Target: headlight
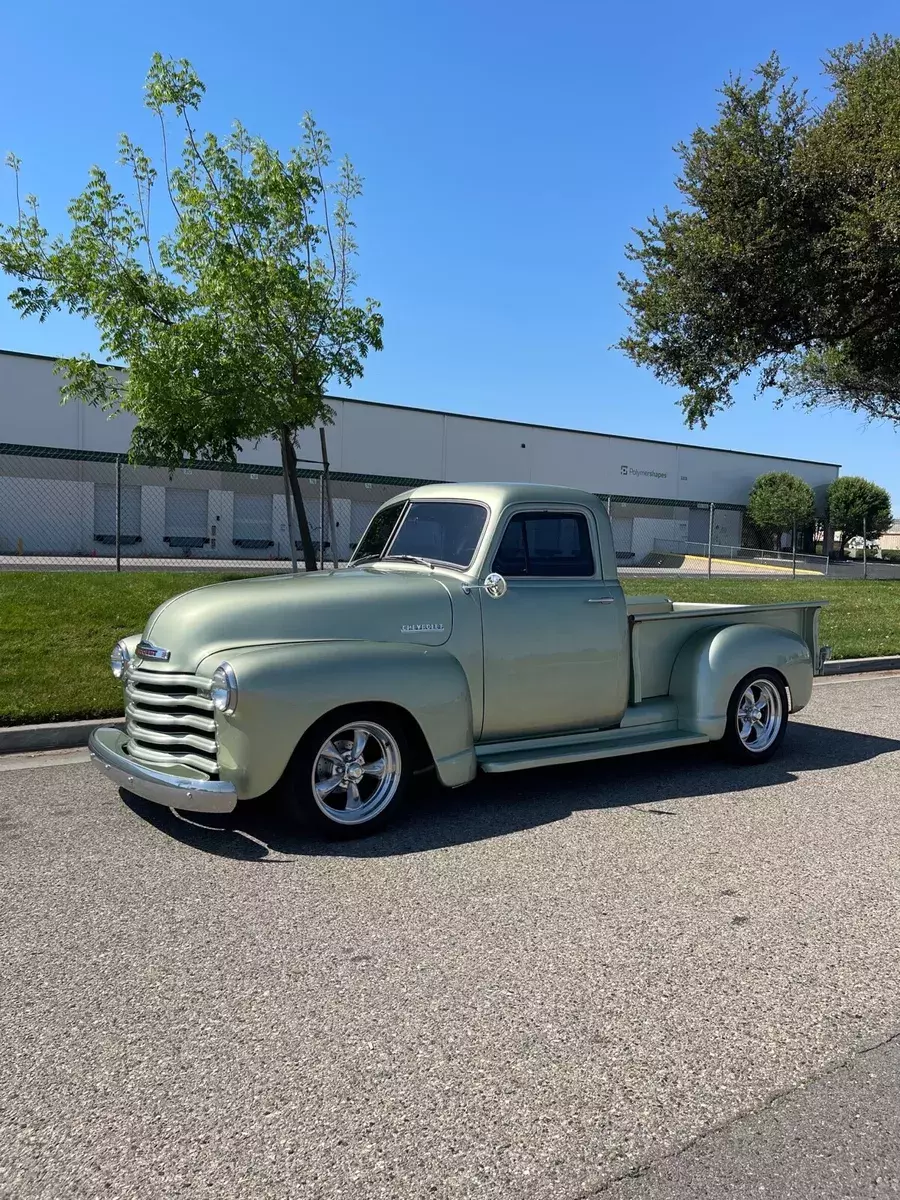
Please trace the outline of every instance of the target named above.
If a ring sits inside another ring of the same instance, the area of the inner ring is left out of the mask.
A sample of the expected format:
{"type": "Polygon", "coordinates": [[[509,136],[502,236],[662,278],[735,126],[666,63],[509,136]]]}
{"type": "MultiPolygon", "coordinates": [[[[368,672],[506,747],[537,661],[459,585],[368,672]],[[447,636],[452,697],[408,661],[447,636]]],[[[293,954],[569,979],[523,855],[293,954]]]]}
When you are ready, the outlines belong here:
{"type": "Polygon", "coordinates": [[[238,695],[237,681],[233,669],[229,663],[223,662],[217,667],[212,676],[209,694],[214,707],[218,711],[226,713],[232,713],[236,707],[238,695]]]}
{"type": "Polygon", "coordinates": [[[128,649],[123,641],[117,642],[110,655],[110,665],[112,673],[116,679],[121,679],[123,676],[131,657],[128,649]]]}

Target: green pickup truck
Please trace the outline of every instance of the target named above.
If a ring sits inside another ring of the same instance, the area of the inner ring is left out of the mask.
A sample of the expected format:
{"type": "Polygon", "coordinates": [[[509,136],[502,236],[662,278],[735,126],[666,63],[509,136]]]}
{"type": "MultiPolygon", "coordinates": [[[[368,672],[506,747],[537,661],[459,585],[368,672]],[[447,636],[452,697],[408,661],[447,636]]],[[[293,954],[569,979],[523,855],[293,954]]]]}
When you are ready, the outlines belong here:
{"type": "Polygon", "coordinates": [[[728,605],[674,603],[664,597],[626,597],[618,578],[610,522],[603,506],[593,494],[546,485],[427,485],[390,500],[376,513],[347,567],[332,572],[250,579],[203,587],[168,600],[151,615],[143,634],[121,640],[112,651],[111,667],[125,688],[126,727],[95,730],[89,745],[95,762],[118,786],[147,799],[182,810],[220,813],[276,790],[292,819],[339,837],[371,832],[398,812],[418,774],[433,770],[443,786],[459,787],[477,776],[717,741],[738,761],[751,765],[771,757],[784,739],[788,714],[806,706],[827,651],[818,649],[819,603],[728,605]]]}

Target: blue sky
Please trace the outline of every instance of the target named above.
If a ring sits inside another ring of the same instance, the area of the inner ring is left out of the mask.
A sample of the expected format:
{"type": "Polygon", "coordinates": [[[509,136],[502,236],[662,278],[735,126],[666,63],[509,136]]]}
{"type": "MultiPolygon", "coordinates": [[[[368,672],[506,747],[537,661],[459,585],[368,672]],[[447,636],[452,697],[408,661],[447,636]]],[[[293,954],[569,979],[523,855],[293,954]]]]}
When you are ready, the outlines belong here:
{"type": "MultiPolygon", "coordinates": [[[[90,163],[114,164],[117,133],[125,131],[155,149],[153,125],[141,104],[141,86],[152,51],[190,58],[208,87],[201,124],[223,131],[234,116],[278,145],[292,144],[302,112],[309,108],[366,179],[366,195],[358,211],[362,290],[381,299],[386,323],[384,352],[374,358],[351,394],[374,400],[840,462],[845,473],[862,473],[888,486],[900,511],[899,435],[889,426],[866,427],[852,415],[778,410],[746,393],[704,431],[684,428],[675,392],[610,348],[625,326],[616,280],[630,228],[674,197],[674,143],[713,118],[717,88],[730,71],[747,71],[774,49],[812,91],[821,91],[820,60],[826,48],[894,28],[888,3],[784,2],[603,5],[572,0],[470,0],[299,5],[295,3],[158,3],[154,6],[42,3],[10,6],[4,16],[4,68],[0,78],[0,150],[13,149],[23,158],[25,188],[38,194],[50,229],[60,228],[67,200],[81,188],[90,163]]],[[[72,317],[25,323],[0,301],[0,347],[50,354],[96,350],[93,332],[72,317]]],[[[0,219],[12,214],[11,178],[0,176],[0,219]]]]}

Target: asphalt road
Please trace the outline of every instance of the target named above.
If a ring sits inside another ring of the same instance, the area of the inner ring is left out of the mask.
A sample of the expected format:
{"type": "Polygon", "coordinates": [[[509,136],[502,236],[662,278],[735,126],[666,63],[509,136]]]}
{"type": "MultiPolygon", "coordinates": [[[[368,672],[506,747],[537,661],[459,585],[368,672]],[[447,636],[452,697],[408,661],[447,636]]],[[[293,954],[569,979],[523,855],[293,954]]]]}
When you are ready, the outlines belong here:
{"type": "Polygon", "coordinates": [[[752,770],[720,765],[706,749],[486,780],[458,793],[433,795],[394,832],[346,847],[299,842],[269,817],[190,821],[138,801],[126,802],[86,764],[0,765],[0,1195],[18,1200],[101,1197],[329,1200],[400,1197],[505,1200],[756,1196],[879,1197],[900,1189],[896,1036],[900,1027],[900,678],[823,681],[776,761],[752,770]]]}
{"type": "Polygon", "coordinates": [[[612,1185],[601,1195],[610,1200],[727,1200],[753,1196],[781,1200],[843,1200],[850,1197],[887,1197],[900,1195],[900,1040],[896,1038],[857,1054],[845,1064],[832,1069],[743,1119],[738,1119],[660,1163],[612,1185]]]}

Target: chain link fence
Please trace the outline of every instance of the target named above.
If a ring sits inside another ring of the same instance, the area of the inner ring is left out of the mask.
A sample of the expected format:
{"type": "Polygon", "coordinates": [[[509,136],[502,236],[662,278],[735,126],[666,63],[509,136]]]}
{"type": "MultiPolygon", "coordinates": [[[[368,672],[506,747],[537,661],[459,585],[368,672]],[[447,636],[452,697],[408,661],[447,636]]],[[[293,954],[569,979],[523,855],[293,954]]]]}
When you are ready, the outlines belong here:
{"type": "Polygon", "coordinates": [[[829,573],[828,557],[801,550],[803,534],[787,539],[787,548],[766,547],[742,506],[673,500],[646,500],[620,496],[606,496],[605,500],[611,523],[619,570],[623,576],[633,575],[658,577],[679,576],[721,577],[823,575],[829,573]]]}
{"type": "MultiPolygon", "coordinates": [[[[116,454],[0,444],[0,570],[57,570],[245,569],[250,572],[291,570],[293,557],[302,570],[303,556],[295,519],[287,501],[281,467],[242,464],[176,469],[132,465],[116,454]]],[[[618,565],[623,576],[775,576],[828,573],[828,559],[819,555],[762,547],[741,506],[627,497],[600,493],[611,519],[618,565]]],[[[429,480],[331,472],[320,462],[301,462],[299,484],[318,560],[325,566],[347,562],[376,510],[390,497],[429,480]]]]}
{"type": "MultiPolygon", "coordinates": [[[[115,454],[0,444],[0,569],[27,570],[69,569],[90,570],[206,569],[291,570],[291,543],[302,567],[303,558],[296,518],[287,505],[281,467],[242,464],[176,469],[131,465],[115,454]]],[[[321,463],[300,462],[298,471],[300,488],[317,556],[322,563],[346,562],[376,509],[390,497],[427,480],[329,473],[328,483],[321,463]]]]}

